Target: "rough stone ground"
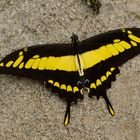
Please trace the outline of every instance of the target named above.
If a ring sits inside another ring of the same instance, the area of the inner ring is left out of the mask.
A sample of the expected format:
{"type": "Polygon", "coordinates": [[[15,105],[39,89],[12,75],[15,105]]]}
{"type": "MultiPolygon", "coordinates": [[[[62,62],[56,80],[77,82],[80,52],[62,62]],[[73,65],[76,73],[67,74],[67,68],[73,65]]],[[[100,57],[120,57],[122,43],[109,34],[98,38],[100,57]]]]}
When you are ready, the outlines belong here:
{"type": "MultiPolygon", "coordinates": [[[[140,66],[140,55],[126,63],[120,68],[121,72],[119,76],[117,76],[117,81],[112,84],[112,88],[108,90],[108,94],[116,112],[116,117],[111,117],[107,110],[103,100],[98,101],[95,99],[88,99],[86,94],[84,100],[76,105],[72,105],[71,116],[71,123],[66,127],[63,126],[63,122],[66,104],[57,97],[48,92],[40,83],[32,80],[6,75],[0,75],[0,140],[78,140],[138,140],[140,136],[140,66]]],[[[85,14],[89,16],[84,23],[78,34],[81,40],[105,31],[122,27],[134,27],[132,26],[140,27],[140,0],[101,0],[102,4],[101,11],[98,16],[93,15],[91,10],[79,0],[10,0],[0,0],[0,59],[12,51],[23,47],[37,44],[41,44],[59,42],[70,42],[70,38],[71,34],[68,31],[77,33],[79,26],[84,18],[85,14]]]]}

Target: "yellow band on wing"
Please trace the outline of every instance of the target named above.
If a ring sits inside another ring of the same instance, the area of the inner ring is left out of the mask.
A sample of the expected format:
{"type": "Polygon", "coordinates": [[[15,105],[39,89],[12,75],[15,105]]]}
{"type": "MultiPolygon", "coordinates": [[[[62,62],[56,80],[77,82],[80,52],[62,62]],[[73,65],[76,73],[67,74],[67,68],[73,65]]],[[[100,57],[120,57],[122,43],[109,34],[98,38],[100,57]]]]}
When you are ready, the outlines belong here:
{"type": "MultiPolygon", "coordinates": [[[[56,57],[52,56],[48,57],[40,57],[40,55],[38,54],[36,54],[29,59],[25,62],[24,61],[24,54],[21,50],[18,55],[19,55],[17,59],[15,61],[11,60],[9,60],[9,62],[4,63],[0,65],[1,66],[9,67],[13,66],[13,68],[17,68],[21,69],[25,68],[25,69],[44,70],[60,70],[69,72],[78,71],[82,72],[77,65],[76,61],[75,63],[76,55],[72,55],[56,57]]],[[[78,55],[80,59],[82,66],[83,70],[86,69],[90,68],[97,64],[110,58],[118,55],[122,53],[126,50],[132,48],[132,46],[136,47],[139,42],[140,44],[140,38],[134,35],[133,35],[131,31],[127,31],[128,33],[128,37],[130,40],[130,42],[129,43],[123,40],[117,39],[117,38],[112,41],[112,43],[102,46],[95,50],[91,50],[78,55]]],[[[27,51],[28,53],[28,50],[27,51]]]]}

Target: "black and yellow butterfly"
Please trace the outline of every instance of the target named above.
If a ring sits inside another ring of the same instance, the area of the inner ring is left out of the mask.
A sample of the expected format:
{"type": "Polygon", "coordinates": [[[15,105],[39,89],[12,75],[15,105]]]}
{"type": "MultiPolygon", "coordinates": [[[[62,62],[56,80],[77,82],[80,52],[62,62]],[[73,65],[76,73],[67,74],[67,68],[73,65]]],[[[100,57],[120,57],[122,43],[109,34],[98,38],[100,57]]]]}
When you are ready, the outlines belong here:
{"type": "Polygon", "coordinates": [[[118,67],[125,62],[136,55],[140,53],[140,28],[129,28],[125,29],[120,29],[101,34],[87,39],[79,43],[78,37],[74,33],[71,38],[73,43],[69,44],[53,44],[39,45],[21,49],[14,52],[6,56],[0,63],[0,73],[5,74],[11,74],[30,78],[41,81],[46,82],[46,86],[51,88],[53,92],[57,92],[60,97],[65,99],[67,103],[66,113],[65,115],[64,124],[67,125],[70,119],[70,107],[73,102],[77,103],[78,99],[83,99],[84,88],[88,91],[88,97],[96,96],[98,100],[101,96],[105,99],[107,107],[112,116],[116,115],[113,108],[106,94],[106,90],[111,87],[111,82],[116,80],[115,77],[119,72],[118,67]]]}

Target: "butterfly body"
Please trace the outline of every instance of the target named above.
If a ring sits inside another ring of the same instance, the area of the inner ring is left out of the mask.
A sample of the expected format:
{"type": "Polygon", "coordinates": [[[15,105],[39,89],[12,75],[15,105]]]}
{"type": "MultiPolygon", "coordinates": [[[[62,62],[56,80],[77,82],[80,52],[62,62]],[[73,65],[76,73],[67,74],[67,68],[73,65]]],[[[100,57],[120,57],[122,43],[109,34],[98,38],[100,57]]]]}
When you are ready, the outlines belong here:
{"type": "Polygon", "coordinates": [[[96,96],[98,100],[101,96],[105,99],[107,107],[111,115],[115,115],[114,110],[107,96],[106,91],[108,89],[111,87],[111,82],[116,80],[116,76],[119,72],[118,67],[128,60],[140,53],[140,28],[128,28],[126,29],[120,29],[101,34],[90,38],[80,42],[77,35],[73,34],[71,38],[72,39],[71,44],[52,44],[38,45],[18,50],[6,56],[0,63],[0,73],[5,74],[10,74],[30,78],[47,83],[46,84],[46,87],[50,87],[52,90],[52,92],[57,92],[60,98],[64,98],[67,103],[66,113],[65,115],[64,124],[67,125],[70,119],[70,107],[73,102],[76,103],[79,99],[83,99],[84,95],[84,89],[88,90],[88,97],[96,96]]]}

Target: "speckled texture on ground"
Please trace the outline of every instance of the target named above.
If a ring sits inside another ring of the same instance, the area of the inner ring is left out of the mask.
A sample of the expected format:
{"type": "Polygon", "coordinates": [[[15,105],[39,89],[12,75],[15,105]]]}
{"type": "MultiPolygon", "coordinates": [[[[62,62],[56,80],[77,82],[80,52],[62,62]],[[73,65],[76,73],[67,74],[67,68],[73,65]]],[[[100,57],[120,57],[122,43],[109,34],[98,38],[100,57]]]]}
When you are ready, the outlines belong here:
{"type": "MultiPolygon", "coordinates": [[[[108,90],[108,94],[111,101],[116,112],[116,117],[111,117],[107,110],[103,100],[98,101],[95,99],[88,99],[86,94],[84,100],[76,105],[72,105],[71,116],[71,123],[66,127],[63,126],[63,122],[66,104],[57,97],[48,92],[41,84],[36,81],[26,79],[7,75],[0,75],[0,140],[138,140],[140,136],[140,76],[140,55],[125,63],[121,68],[121,73],[117,77],[117,81],[112,84],[112,88],[108,90]]],[[[140,27],[140,4],[139,0],[100,0],[102,4],[101,11],[98,16],[94,16],[91,10],[79,0],[4,0],[0,0],[0,59],[12,51],[23,47],[37,44],[41,44],[59,42],[70,42],[70,34],[66,31],[74,32],[76,33],[86,13],[88,17],[84,23],[78,34],[81,40],[99,33],[122,27],[134,27],[132,26],[140,27]]]]}

